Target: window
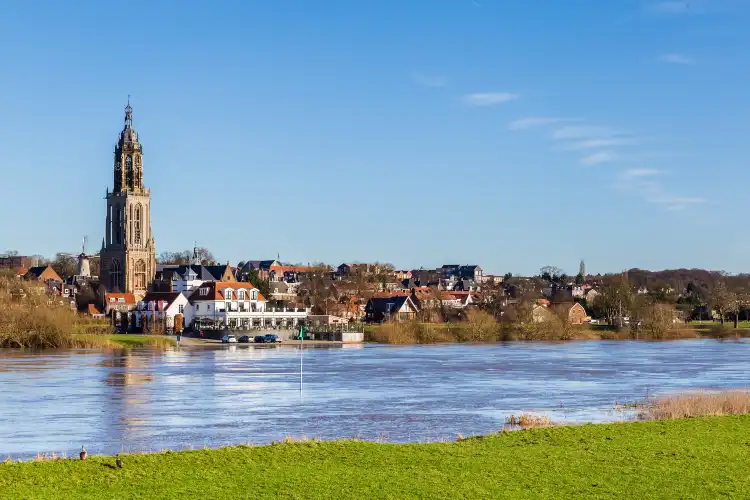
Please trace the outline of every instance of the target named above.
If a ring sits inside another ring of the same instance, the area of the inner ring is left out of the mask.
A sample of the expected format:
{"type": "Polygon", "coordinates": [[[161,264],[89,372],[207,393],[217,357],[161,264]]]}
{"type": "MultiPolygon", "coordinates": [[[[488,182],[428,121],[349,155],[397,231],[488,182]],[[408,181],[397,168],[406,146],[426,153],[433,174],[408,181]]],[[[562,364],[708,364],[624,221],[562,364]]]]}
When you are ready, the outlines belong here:
{"type": "Polygon", "coordinates": [[[184,312],[184,304],[183,306],[182,304],[178,306],[178,312],[179,314],[183,314],[184,312]]]}
{"type": "Polygon", "coordinates": [[[134,226],[134,241],[136,245],[141,245],[141,223],[142,209],[141,204],[137,204],[135,209],[134,226]]]}
{"type": "Polygon", "coordinates": [[[257,300],[258,298],[258,291],[254,289],[251,293],[251,300],[257,300]]]}
{"type": "Polygon", "coordinates": [[[244,300],[245,298],[245,290],[241,290],[243,289],[237,291],[237,299],[240,300],[244,300]]]}
{"type": "Polygon", "coordinates": [[[113,290],[119,290],[122,286],[122,271],[120,261],[115,258],[112,262],[112,267],[110,273],[110,285],[113,290]]]}
{"type": "Polygon", "coordinates": [[[133,189],[134,178],[133,165],[132,156],[128,155],[126,158],[126,184],[128,189],[133,189]]]}
{"type": "Polygon", "coordinates": [[[196,313],[197,312],[201,311],[200,310],[200,304],[195,304],[196,313]]]}
{"type": "Polygon", "coordinates": [[[200,290],[200,296],[207,296],[209,293],[209,289],[207,288],[203,288],[201,289],[200,290]]]}
{"type": "Polygon", "coordinates": [[[146,289],[146,263],[142,260],[138,260],[135,265],[134,273],[135,283],[135,289],[146,289]]]}
{"type": "Polygon", "coordinates": [[[125,299],[121,297],[116,300],[120,303],[125,303],[125,299]]]}
{"type": "Polygon", "coordinates": [[[225,301],[226,300],[231,300],[232,298],[232,290],[230,289],[225,289],[224,294],[225,301]]]}

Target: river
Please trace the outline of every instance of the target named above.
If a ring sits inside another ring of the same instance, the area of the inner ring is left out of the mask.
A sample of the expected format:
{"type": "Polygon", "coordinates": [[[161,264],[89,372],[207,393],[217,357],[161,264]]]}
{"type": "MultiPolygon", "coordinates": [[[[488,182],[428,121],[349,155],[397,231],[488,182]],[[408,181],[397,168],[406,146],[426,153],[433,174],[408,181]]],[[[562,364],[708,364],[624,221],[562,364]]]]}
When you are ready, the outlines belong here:
{"type": "Polygon", "coordinates": [[[559,423],[602,422],[633,418],[633,413],[615,409],[616,403],[632,403],[650,396],[694,389],[746,388],[750,371],[750,342],[744,341],[689,340],[669,342],[595,341],[559,343],[508,343],[488,345],[455,344],[422,346],[390,346],[368,345],[304,348],[303,353],[303,377],[300,391],[300,350],[295,347],[238,345],[164,350],[136,349],[43,351],[36,353],[0,349],[0,457],[28,458],[40,453],[74,456],[83,443],[92,454],[212,447],[242,443],[266,443],[289,436],[327,439],[350,438],[396,442],[454,440],[459,432],[465,436],[499,431],[508,415],[526,412],[547,415],[559,423]]]}

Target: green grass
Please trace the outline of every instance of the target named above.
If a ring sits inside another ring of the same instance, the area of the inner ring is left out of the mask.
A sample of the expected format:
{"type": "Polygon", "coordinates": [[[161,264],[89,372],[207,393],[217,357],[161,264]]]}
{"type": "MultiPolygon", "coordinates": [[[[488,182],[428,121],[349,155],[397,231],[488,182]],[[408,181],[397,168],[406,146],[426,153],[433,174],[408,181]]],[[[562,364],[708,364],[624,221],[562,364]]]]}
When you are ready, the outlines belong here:
{"type": "Polygon", "coordinates": [[[95,348],[130,347],[168,347],[176,345],[174,338],[163,336],[153,336],[133,334],[73,334],[72,337],[78,343],[80,347],[95,348]]]}
{"type": "Polygon", "coordinates": [[[112,341],[125,347],[167,347],[176,345],[176,342],[173,338],[164,336],[153,336],[133,334],[115,334],[110,336],[112,341]]]}
{"type": "MultiPolygon", "coordinates": [[[[695,498],[749,498],[750,490],[750,415],[553,428],[513,432],[447,443],[398,445],[347,441],[229,447],[221,449],[122,456],[126,467],[116,470],[113,457],[93,457],[86,461],[70,460],[0,464],[0,498],[9,499],[209,498],[213,499],[258,498],[454,499],[603,498],[662,499],[695,498]]],[[[93,443],[88,444],[90,453],[96,451],[93,443]]]]}

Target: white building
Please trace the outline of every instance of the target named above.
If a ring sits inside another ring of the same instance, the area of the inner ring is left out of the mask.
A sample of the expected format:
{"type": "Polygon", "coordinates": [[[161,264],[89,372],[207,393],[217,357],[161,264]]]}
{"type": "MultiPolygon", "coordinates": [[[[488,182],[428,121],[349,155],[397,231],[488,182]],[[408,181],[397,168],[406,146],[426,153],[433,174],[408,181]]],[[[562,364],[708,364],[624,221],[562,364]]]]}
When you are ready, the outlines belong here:
{"type": "MultiPolygon", "coordinates": [[[[145,295],[143,299],[137,303],[136,310],[139,316],[145,315],[150,323],[154,317],[157,320],[165,320],[166,328],[174,328],[174,317],[179,314],[183,314],[183,328],[190,324],[193,319],[193,311],[185,294],[180,292],[150,292],[145,295]]],[[[140,317],[138,320],[140,324],[140,317]]]]}
{"type": "Polygon", "coordinates": [[[199,327],[213,327],[234,329],[269,328],[294,328],[305,322],[310,309],[296,308],[275,308],[267,307],[267,299],[249,282],[205,282],[193,291],[188,300],[191,311],[191,322],[195,321],[199,327]]]}

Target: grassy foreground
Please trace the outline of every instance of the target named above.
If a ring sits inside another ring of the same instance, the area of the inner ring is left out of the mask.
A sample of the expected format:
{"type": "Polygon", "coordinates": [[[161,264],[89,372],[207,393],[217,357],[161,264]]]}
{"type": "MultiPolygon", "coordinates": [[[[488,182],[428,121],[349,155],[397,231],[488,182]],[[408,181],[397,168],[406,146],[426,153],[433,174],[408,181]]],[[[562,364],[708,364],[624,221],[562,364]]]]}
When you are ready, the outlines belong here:
{"type": "Polygon", "coordinates": [[[442,498],[566,498],[748,498],[750,494],[750,415],[573,427],[559,427],[498,434],[448,443],[397,445],[350,441],[279,444],[261,447],[241,446],[221,449],[122,456],[126,467],[116,470],[113,457],[93,457],[84,462],[73,460],[0,464],[0,498],[80,499],[129,498],[359,498],[363,499],[442,498]]]}

